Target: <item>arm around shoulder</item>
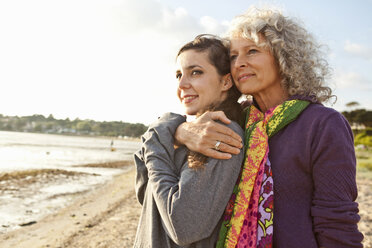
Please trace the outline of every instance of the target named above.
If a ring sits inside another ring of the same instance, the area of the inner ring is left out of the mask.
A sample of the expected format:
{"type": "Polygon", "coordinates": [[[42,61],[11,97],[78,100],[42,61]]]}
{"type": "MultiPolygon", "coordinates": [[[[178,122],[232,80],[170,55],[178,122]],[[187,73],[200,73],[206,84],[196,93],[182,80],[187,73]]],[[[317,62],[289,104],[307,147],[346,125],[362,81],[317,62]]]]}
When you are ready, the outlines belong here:
{"type": "MultiPolygon", "coordinates": [[[[227,203],[230,197],[237,178],[239,174],[243,158],[243,150],[237,155],[233,155],[230,160],[219,160],[209,158],[203,169],[199,170],[195,170],[188,167],[188,164],[181,161],[173,161],[171,157],[166,158],[164,151],[159,158],[159,152],[150,155],[146,157],[146,165],[149,169],[149,183],[153,190],[153,195],[166,230],[170,238],[177,244],[182,246],[196,242],[209,237],[213,231],[222,216],[227,203]],[[178,174],[169,169],[174,163],[179,163],[183,164],[181,170],[178,174]]],[[[243,137],[243,130],[235,123],[229,125],[243,137]]],[[[147,148],[145,147],[146,153],[150,152],[147,148]]],[[[183,151],[187,152],[184,146],[183,151]]]]}
{"type": "MultiPolygon", "coordinates": [[[[212,233],[222,216],[232,193],[234,186],[239,175],[244,155],[243,148],[240,153],[232,156],[230,160],[221,160],[209,158],[203,169],[199,170],[189,169],[187,162],[183,165],[179,181],[173,192],[169,196],[163,206],[163,219],[168,227],[170,237],[179,245],[186,245],[210,237],[212,233]]],[[[243,138],[243,131],[236,122],[227,125],[243,138]]]]}

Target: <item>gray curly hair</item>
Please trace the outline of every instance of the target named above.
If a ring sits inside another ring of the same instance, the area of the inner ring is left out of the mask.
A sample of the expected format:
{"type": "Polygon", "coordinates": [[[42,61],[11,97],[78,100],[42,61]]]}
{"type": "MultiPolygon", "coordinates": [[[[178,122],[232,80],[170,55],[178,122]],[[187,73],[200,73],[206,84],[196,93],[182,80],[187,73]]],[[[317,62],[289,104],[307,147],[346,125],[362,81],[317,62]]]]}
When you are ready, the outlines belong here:
{"type": "Polygon", "coordinates": [[[270,50],[278,64],[282,80],[283,87],[287,90],[289,96],[295,95],[308,96],[319,102],[324,102],[333,97],[331,88],[327,87],[325,81],[330,74],[330,69],[318,44],[310,33],[296,21],[283,15],[280,11],[272,8],[268,9],[259,9],[255,7],[251,7],[244,14],[234,18],[227,33],[227,38],[241,37],[253,40],[258,46],[267,46],[270,50]],[[265,41],[259,44],[259,36],[263,36],[265,41]]]}

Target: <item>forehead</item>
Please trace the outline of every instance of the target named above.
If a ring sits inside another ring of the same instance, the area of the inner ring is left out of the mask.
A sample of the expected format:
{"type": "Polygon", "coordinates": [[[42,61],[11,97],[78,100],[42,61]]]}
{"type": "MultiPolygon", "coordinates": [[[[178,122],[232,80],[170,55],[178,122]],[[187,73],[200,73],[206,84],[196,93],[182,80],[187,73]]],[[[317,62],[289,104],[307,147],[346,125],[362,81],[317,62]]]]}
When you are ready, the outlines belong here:
{"type": "Polygon", "coordinates": [[[255,46],[256,44],[253,40],[239,37],[238,38],[234,38],[230,40],[230,50],[233,50],[238,48],[251,46],[255,46]]]}
{"type": "Polygon", "coordinates": [[[177,57],[177,65],[183,67],[187,67],[193,65],[205,66],[206,64],[210,64],[208,58],[208,52],[206,51],[187,50],[183,52],[177,57]]]}
{"type": "Polygon", "coordinates": [[[256,38],[256,39],[252,37],[253,38],[247,38],[240,36],[236,36],[231,38],[230,41],[230,51],[237,49],[242,48],[253,46],[260,47],[266,47],[267,45],[266,39],[262,36],[264,35],[259,34],[256,38]]]}

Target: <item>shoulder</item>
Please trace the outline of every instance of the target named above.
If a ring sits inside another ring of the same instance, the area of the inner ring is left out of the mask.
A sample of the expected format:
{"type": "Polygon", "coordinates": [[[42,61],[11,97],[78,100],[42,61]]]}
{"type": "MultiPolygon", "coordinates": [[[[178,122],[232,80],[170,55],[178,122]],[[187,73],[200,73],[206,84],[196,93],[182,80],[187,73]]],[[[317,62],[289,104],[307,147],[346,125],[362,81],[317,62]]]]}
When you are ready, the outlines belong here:
{"type": "Polygon", "coordinates": [[[244,137],[244,131],[242,127],[236,122],[235,121],[231,121],[231,123],[229,124],[223,124],[230,128],[235,132],[241,136],[242,137],[244,137]]]}
{"type": "Polygon", "coordinates": [[[332,145],[336,145],[335,142],[339,142],[345,144],[353,145],[353,134],[349,124],[345,117],[340,113],[332,108],[326,107],[320,104],[310,104],[307,109],[305,109],[298,119],[294,124],[298,128],[295,130],[302,130],[303,133],[312,137],[313,144],[319,144],[320,140],[327,141],[326,144],[332,145]]]}
{"type": "Polygon", "coordinates": [[[186,121],[186,117],[182,115],[169,112],[164,114],[160,117],[154,122],[150,124],[148,129],[144,136],[146,136],[146,133],[150,133],[155,132],[159,134],[160,135],[169,135],[167,134],[173,135],[179,125],[186,121]]]}
{"type": "Polygon", "coordinates": [[[168,113],[165,113],[157,119],[157,120],[150,124],[150,128],[155,126],[164,125],[172,125],[170,124],[178,125],[186,121],[186,117],[182,115],[170,112],[166,112],[168,113]]]}
{"type": "Polygon", "coordinates": [[[298,120],[299,122],[306,123],[308,127],[308,125],[320,127],[325,126],[339,126],[349,128],[349,126],[348,122],[344,116],[333,108],[325,107],[324,105],[318,104],[310,104],[303,112],[299,117],[298,120]]]}
{"type": "Polygon", "coordinates": [[[305,109],[303,113],[306,113],[306,115],[311,115],[320,117],[321,119],[326,118],[333,115],[341,115],[339,112],[332,108],[324,106],[325,105],[320,104],[312,103],[305,109]]]}
{"type": "Polygon", "coordinates": [[[327,140],[326,144],[332,144],[336,141],[344,143],[353,143],[353,134],[349,124],[342,114],[332,108],[326,107],[320,104],[310,104],[298,117],[298,118],[281,131],[273,140],[278,142],[284,139],[287,142],[295,141],[305,147],[310,146],[318,146],[320,140],[327,140]]]}

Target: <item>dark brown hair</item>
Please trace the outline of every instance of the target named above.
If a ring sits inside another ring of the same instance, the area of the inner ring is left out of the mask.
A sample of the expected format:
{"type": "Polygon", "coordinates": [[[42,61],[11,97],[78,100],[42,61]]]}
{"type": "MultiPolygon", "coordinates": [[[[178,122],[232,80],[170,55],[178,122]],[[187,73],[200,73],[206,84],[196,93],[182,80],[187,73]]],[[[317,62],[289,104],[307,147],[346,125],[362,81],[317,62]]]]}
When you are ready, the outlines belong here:
{"type": "MultiPolygon", "coordinates": [[[[178,52],[177,57],[182,53],[188,50],[193,50],[199,52],[207,52],[209,61],[216,69],[220,76],[223,76],[230,73],[230,67],[229,50],[227,47],[227,42],[216,36],[207,34],[197,35],[194,40],[184,45],[178,52]]],[[[228,90],[226,99],[216,105],[209,106],[209,108],[201,111],[196,115],[199,116],[207,111],[223,111],[228,118],[238,123],[242,126],[243,124],[243,114],[238,100],[241,94],[233,82],[232,87],[228,90]]],[[[197,152],[189,151],[188,156],[188,164],[190,168],[196,168],[194,169],[202,168],[207,161],[208,157],[197,152]]]]}

